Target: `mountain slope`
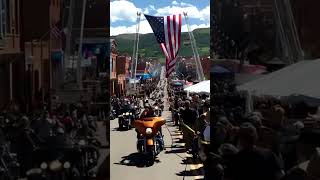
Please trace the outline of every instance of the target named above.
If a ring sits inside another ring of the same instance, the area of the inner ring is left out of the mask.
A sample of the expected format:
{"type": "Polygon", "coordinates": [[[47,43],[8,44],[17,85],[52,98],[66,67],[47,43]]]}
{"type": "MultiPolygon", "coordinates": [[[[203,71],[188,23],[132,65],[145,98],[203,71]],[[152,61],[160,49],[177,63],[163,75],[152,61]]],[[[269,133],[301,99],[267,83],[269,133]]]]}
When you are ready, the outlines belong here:
{"type": "MultiPolygon", "coordinates": [[[[139,54],[143,57],[156,57],[163,60],[164,56],[155,37],[153,33],[148,34],[140,34],[139,43],[139,54]]],[[[195,29],[193,32],[198,50],[200,56],[209,56],[210,51],[209,47],[210,39],[210,28],[202,28],[200,29],[195,29]]],[[[122,34],[117,36],[111,37],[111,38],[115,39],[118,44],[117,48],[120,54],[127,53],[132,56],[135,34],[122,34]]],[[[193,54],[192,49],[190,44],[189,35],[187,32],[181,33],[181,46],[179,56],[192,56],[193,54]]]]}

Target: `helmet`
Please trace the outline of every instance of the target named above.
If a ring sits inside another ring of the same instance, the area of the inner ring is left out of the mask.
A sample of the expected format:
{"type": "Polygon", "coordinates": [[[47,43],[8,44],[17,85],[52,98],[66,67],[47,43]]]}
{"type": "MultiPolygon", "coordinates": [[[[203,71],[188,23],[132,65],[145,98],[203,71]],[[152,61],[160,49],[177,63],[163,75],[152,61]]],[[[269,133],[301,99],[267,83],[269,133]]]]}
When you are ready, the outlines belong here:
{"type": "Polygon", "coordinates": [[[145,104],[145,108],[151,108],[150,104],[145,104]]]}

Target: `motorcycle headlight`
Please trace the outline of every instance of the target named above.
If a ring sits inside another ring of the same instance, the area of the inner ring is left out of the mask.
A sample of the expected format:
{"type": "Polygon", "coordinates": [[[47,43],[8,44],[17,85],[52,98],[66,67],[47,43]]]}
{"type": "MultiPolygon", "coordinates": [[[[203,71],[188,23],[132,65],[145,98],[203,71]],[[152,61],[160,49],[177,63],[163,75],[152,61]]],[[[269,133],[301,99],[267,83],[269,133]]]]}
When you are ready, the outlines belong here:
{"type": "Polygon", "coordinates": [[[86,145],[86,144],[85,140],[82,139],[77,143],[82,146],[86,145]]]}
{"type": "Polygon", "coordinates": [[[132,113],[129,113],[129,115],[132,115],[132,113]]]}
{"type": "Polygon", "coordinates": [[[66,161],[63,165],[63,166],[65,169],[69,169],[71,166],[70,162],[66,161]]]}
{"type": "Polygon", "coordinates": [[[134,108],[138,108],[136,105],[134,108]]]}
{"type": "Polygon", "coordinates": [[[52,161],[49,165],[49,169],[53,171],[56,171],[61,169],[62,165],[62,163],[57,160],[56,161],[52,161]]]}
{"type": "Polygon", "coordinates": [[[124,115],[128,115],[127,116],[131,114],[128,112],[124,115]]]}
{"type": "Polygon", "coordinates": [[[89,160],[90,163],[93,163],[94,161],[91,157],[89,160]]]}
{"type": "Polygon", "coordinates": [[[156,105],[155,110],[158,110],[158,106],[157,107],[156,105]]]}
{"type": "Polygon", "coordinates": [[[127,114],[125,113],[122,114],[123,116],[127,114]]]}
{"type": "Polygon", "coordinates": [[[36,175],[37,174],[41,174],[42,172],[42,170],[38,168],[35,168],[28,170],[26,173],[27,176],[36,175]]]}
{"type": "Polygon", "coordinates": [[[42,168],[40,169],[47,169],[48,166],[46,162],[42,162],[44,163],[41,163],[40,167],[42,168]]]}
{"type": "Polygon", "coordinates": [[[146,128],[146,134],[148,134],[148,135],[152,133],[152,129],[150,128],[146,128]]]}

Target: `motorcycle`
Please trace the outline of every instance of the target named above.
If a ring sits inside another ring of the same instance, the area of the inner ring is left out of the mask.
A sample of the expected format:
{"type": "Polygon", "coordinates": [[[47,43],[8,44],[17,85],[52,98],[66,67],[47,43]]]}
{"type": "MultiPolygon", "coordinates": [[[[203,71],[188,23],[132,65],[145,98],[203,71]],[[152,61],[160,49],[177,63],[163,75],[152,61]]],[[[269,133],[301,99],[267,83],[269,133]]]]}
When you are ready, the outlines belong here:
{"type": "Polygon", "coordinates": [[[81,180],[81,173],[79,165],[79,160],[81,156],[81,151],[75,148],[70,147],[70,148],[64,147],[66,148],[57,148],[53,150],[52,149],[42,148],[37,149],[33,154],[37,154],[36,158],[33,163],[34,163],[34,167],[28,170],[26,174],[28,180],[44,179],[53,180],[81,180]]]}
{"type": "Polygon", "coordinates": [[[130,112],[125,112],[127,113],[123,113],[123,114],[118,116],[118,119],[119,129],[123,129],[124,127],[128,130],[131,129],[132,119],[132,115],[134,115],[130,112]]]}
{"type": "Polygon", "coordinates": [[[109,116],[110,120],[114,120],[116,118],[117,114],[115,110],[112,110],[110,113],[110,118],[109,116]]]}
{"type": "Polygon", "coordinates": [[[157,106],[155,106],[155,111],[154,109],[156,116],[161,117],[162,114],[162,110],[157,106]]]}
{"type": "Polygon", "coordinates": [[[11,180],[16,179],[20,177],[20,164],[18,163],[17,154],[15,153],[11,153],[9,150],[9,145],[7,144],[5,144],[1,146],[0,153],[0,179],[9,179],[7,180],[13,179],[11,180]]]}
{"type": "Polygon", "coordinates": [[[139,116],[141,112],[141,108],[140,107],[136,105],[135,107],[134,105],[135,112],[135,116],[138,117],[139,116]]]}
{"type": "Polygon", "coordinates": [[[77,137],[77,139],[73,139],[72,143],[57,144],[54,135],[50,141],[48,142],[50,145],[41,146],[36,148],[33,153],[34,154],[33,167],[27,171],[26,176],[27,174],[28,179],[40,179],[38,178],[53,180],[79,180],[86,179],[90,177],[94,178],[96,175],[95,168],[97,164],[100,154],[98,148],[99,143],[96,142],[96,139],[77,137]]]}
{"type": "Polygon", "coordinates": [[[167,121],[160,117],[153,117],[149,118],[145,118],[134,121],[134,126],[139,134],[137,142],[137,148],[138,152],[142,153],[146,158],[147,164],[152,165],[153,165],[156,157],[163,149],[164,151],[164,146],[163,137],[161,131],[161,126],[165,124],[166,122],[167,121]]]}

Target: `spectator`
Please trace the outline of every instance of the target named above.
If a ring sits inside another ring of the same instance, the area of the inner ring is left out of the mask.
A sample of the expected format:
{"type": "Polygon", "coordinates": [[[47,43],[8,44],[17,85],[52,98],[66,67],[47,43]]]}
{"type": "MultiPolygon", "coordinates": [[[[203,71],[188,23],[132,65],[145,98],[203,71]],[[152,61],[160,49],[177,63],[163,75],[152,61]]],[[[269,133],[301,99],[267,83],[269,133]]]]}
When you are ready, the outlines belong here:
{"type": "Polygon", "coordinates": [[[240,150],[233,159],[230,165],[228,174],[231,180],[277,180],[283,177],[284,173],[274,154],[269,150],[262,149],[255,146],[256,141],[258,138],[257,130],[251,123],[245,123],[240,126],[239,137],[239,142],[238,147],[239,145],[240,150]]]}
{"type": "MultiPolygon", "coordinates": [[[[195,122],[198,117],[197,112],[193,109],[190,106],[190,101],[186,101],[185,104],[185,108],[181,113],[181,117],[184,123],[192,129],[194,129],[195,122]]],[[[189,132],[191,131],[185,127],[183,129],[183,134],[186,145],[186,147],[188,150],[191,146],[193,137],[193,133],[189,132]]]]}

